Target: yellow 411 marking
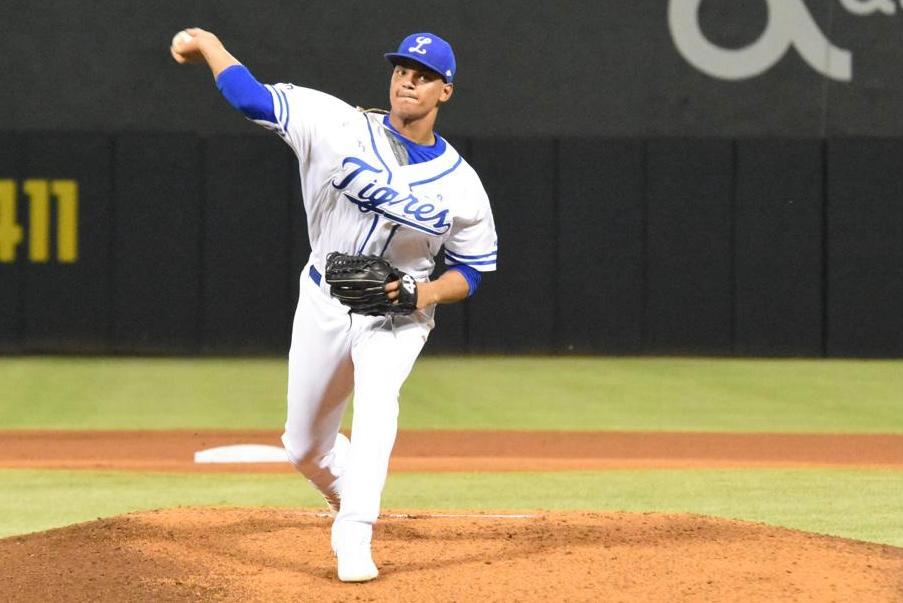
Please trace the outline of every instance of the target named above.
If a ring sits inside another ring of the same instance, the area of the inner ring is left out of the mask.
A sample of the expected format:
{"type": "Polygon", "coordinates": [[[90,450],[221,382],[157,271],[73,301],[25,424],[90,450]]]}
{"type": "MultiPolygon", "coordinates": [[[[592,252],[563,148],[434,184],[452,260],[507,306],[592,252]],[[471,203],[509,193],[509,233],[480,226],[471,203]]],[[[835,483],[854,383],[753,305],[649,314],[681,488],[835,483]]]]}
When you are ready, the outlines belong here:
{"type": "MultiPolygon", "coordinates": [[[[56,260],[62,263],[72,263],[78,261],[78,183],[73,180],[48,180],[30,179],[23,182],[22,189],[28,199],[29,224],[28,229],[28,257],[31,262],[44,263],[50,261],[51,225],[51,197],[55,197],[57,202],[56,223],[56,260]]],[[[23,228],[18,224],[17,207],[17,188],[15,180],[0,180],[0,263],[10,263],[16,261],[16,250],[23,238],[23,228]]]]}

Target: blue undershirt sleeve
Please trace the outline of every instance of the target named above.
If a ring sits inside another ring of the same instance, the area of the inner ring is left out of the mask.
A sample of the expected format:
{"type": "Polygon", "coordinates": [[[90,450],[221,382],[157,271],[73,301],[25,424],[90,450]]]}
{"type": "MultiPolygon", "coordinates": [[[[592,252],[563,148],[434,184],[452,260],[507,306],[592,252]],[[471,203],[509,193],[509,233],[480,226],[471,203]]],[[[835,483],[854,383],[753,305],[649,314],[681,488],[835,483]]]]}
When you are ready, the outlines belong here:
{"type": "Polygon", "coordinates": [[[268,90],[256,80],[249,70],[243,65],[234,65],[225,69],[217,76],[216,81],[217,86],[226,100],[234,107],[250,119],[266,121],[276,123],[273,98],[268,90]]]}
{"type": "Polygon", "coordinates": [[[481,281],[482,276],[480,272],[474,268],[466,265],[456,265],[448,269],[460,272],[464,277],[468,284],[468,297],[472,296],[476,291],[481,281]]]}

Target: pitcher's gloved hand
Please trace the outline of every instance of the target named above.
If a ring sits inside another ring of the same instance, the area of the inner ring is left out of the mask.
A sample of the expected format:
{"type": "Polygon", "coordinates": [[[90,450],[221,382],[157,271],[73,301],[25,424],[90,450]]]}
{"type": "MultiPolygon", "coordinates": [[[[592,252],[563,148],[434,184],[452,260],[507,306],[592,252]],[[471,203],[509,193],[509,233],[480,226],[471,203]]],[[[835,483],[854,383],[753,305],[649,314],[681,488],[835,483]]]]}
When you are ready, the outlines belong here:
{"type": "Polygon", "coordinates": [[[395,267],[382,257],[370,255],[351,255],[333,252],[326,257],[325,278],[330,287],[331,295],[348,307],[355,313],[371,316],[391,314],[409,314],[417,309],[417,283],[411,276],[395,267]],[[392,281],[400,281],[395,300],[390,299],[384,286],[392,281]]]}

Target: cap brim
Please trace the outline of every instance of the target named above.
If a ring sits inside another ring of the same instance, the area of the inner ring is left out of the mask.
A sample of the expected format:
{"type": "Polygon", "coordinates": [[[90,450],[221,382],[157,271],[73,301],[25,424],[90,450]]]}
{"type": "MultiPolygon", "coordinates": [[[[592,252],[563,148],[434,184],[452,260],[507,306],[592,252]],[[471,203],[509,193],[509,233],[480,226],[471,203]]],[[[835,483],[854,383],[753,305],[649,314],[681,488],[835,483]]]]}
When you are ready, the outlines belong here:
{"type": "Polygon", "coordinates": [[[387,53],[383,55],[388,61],[394,65],[400,59],[410,60],[426,67],[440,76],[440,77],[444,82],[449,83],[449,78],[442,73],[439,69],[427,62],[402,53],[387,53]]]}

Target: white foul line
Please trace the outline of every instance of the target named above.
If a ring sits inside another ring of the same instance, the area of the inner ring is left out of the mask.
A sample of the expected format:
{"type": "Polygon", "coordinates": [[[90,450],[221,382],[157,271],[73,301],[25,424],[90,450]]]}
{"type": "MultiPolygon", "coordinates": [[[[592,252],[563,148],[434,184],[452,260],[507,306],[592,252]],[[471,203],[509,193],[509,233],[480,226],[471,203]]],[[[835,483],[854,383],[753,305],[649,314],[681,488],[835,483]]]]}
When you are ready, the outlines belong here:
{"type": "MultiPolygon", "coordinates": [[[[381,514],[379,519],[424,519],[445,518],[468,519],[534,519],[543,517],[542,515],[532,514],[447,514],[439,513],[435,514],[425,513],[414,513],[410,514],[381,514]]],[[[324,512],[312,512],[298,511],[297,515],[326,518],[334,517],[334,513],[324,512]]]]}
{"type": "Polygon", "coordinates": [[[527,514],[435,514],[418,514],[387,514],[382,517],[397,519],[439,518],[479,518],[502,519],[529,519],[542,517],[541,515],[527,514]]]}

